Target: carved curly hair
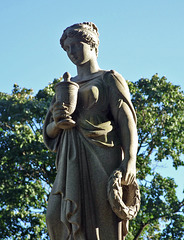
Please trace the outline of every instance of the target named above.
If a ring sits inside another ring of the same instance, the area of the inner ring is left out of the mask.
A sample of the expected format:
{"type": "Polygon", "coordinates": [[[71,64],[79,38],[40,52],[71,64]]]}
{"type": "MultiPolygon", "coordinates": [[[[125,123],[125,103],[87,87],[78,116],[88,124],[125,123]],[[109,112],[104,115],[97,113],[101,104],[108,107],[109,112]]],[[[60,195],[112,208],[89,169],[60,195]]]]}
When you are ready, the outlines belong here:
{"type": "Polygon", "coordinates": [[[94,23],[90,22],[84,22],[82,23],[78,23],[71,26],[70,26],[64,30],[60,40],[61,47],[65,50],[64,47],[64,41],[65,41],[67,37],[75,37],[84,42],[88,44],[93,48],[95,48],[96,55],[98,55],[99,37],[98,29],[94,23]]]}

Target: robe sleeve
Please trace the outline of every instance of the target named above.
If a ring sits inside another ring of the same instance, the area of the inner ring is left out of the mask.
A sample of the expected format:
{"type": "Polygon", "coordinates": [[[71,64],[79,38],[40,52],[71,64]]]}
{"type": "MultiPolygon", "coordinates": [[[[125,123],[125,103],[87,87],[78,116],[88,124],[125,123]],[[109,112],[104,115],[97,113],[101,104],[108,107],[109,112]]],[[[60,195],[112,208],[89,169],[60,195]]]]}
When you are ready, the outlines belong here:
{"type": "Polygon", "coordinates": [[[54,152],[57,152],[58,145],[60,140],[61,135],[61,131],[56,138],[50,138],[47,134],[46,129],[49,123],[53,122],[54,120],[52,115],[51,108],[55,101],[55,97],[53,97],[51,104],[46,115],[43,127],[43,137],[44,143],[48,149],[54,152]]]}
{"type": "Polygon", "coordinates": [[[125,156],[125,157],[130,158],[134,158],[136,157],[137,149],[137,130],[136,126],[137,120],[135,111],[130,98],[130,94],[128,86],[124,78],[118,73],[113,70],[111,70],[104,75],[104,79],[107,86],[107,91],[109,101],[110,111],[117,127],[120,140],[125,156]]]}

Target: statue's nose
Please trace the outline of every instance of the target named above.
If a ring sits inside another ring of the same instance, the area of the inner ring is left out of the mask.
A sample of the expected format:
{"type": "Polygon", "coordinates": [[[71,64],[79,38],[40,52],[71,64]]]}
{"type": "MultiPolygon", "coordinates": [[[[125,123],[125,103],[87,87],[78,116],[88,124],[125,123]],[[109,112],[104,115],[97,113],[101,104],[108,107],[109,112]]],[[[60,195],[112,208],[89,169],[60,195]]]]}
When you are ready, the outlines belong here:
{"type": "Polygon", "coordinates": [[[70,47],[69,52],[71,55],[75,54],[75,48],[74,47],[70,47]]]}

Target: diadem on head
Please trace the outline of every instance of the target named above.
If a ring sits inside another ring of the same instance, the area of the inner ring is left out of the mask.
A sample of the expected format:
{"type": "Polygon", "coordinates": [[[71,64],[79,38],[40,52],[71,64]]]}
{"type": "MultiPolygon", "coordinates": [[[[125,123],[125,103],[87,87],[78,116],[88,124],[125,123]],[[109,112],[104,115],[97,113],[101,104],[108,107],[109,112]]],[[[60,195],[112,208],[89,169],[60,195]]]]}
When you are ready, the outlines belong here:
{"type": "Polygon", "coordinates": [[[71,37],[69,38],[75,37],[84,42],[88,44],[93,48],[95,48],[96,54],[98,55],[99,37],[98,29],[94,23],[90,22],[84,22],[82,23],[78,23],[73,25],[69,27],[64,30],[62,35],[60,39],[60,43],[62,48],[64,47],[64,42],[67,37],[71,37]]]}

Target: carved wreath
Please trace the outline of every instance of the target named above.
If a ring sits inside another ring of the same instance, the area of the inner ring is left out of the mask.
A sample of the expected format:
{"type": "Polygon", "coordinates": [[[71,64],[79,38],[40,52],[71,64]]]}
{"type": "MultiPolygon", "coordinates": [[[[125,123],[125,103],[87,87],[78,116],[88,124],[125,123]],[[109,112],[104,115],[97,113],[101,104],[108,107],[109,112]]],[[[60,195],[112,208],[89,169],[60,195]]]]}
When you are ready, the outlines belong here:
{"type": "Polygon", "coordinates": [[[108,199],[110,204],[113,211],[120,219],[125,220],[130,220],[136,217],[137,214],[140,208],[140,193],[138,184],[136,178],[134,178],[134,180],[132,184],[128,185],[122,185],[122,171],[118,169],[111,175],[111,176],[108,181],[107,190],[108,199]]]}

